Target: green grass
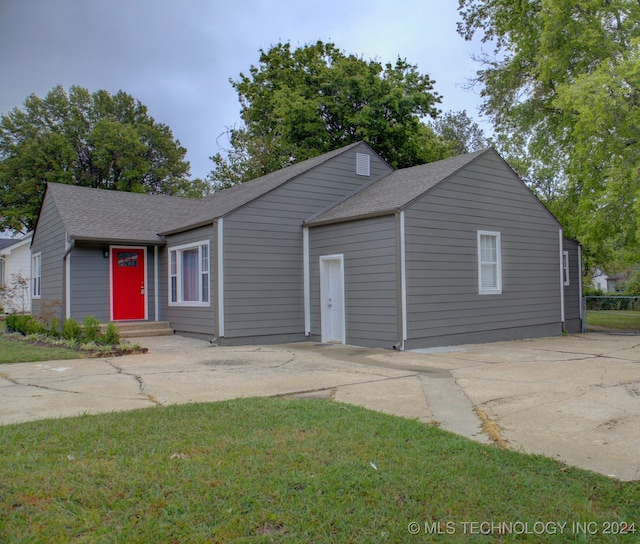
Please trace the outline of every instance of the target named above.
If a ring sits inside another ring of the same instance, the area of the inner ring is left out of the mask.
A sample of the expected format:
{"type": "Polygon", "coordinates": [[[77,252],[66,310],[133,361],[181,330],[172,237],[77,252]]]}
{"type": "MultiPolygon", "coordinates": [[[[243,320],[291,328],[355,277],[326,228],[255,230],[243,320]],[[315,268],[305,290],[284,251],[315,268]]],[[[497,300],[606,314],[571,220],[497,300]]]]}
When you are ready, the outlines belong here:
{"type": "Polygon", "coordinates": [[[0,364],[24,362],[31,362],[80,358],[86,356],[75,350],[64,348],[40,346],[21,340],[12,339],[9,335],[3,334],[4,330],[4,324],[0,333],[0,364]]]}
{"type": "MultiPolygon", "coordinates": [[[[274,399],[246,399],[216,403],[187,405],[12,425],[0,428],[0,542],[99,542],[104,543],[191,542],[286,542],[342,543],[469,541],[470,522],[516,523],[567,523],[563,535],[549,533],[476,535],[472,542],[547,542],[588,541],[575,527],[579,523],[598,530],[597,542],[619,542],[621,537],[602,535],[606,522],[638,522],[639,482],[621,483],[596,474],[567,467],[552,460],[484,446],[424,424],[329,401],[274,399]],[[448,536],[425,535],[425,523],[431,531],[439,521],[441,531],[456,531],[448,536]],[[418,522],[419,536],[412,536],[407,529],[412,522],[418,522]]],[[[627,535],[622,542],[635,541],[635,535],[627,535]]]]}
{"type": "Polygon", "coordinates": [[[640,332],[640,312],[620,311],[593,311],[587,311],[587,327],[589,331],[625,331],[632,332],[630,331],[640,332]]]}

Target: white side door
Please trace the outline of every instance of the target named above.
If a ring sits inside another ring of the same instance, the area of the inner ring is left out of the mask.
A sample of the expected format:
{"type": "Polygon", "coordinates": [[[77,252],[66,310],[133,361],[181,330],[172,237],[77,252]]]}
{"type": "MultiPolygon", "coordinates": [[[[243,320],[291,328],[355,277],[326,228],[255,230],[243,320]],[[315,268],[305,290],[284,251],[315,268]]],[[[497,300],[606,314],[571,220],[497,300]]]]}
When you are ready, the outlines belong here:
{"type": "Polygon", "coordinates": [[[322,342],[333,342],[346,343],[345,322],[344,283],[344,264],[343,255],[320,256],[321,308],[321,334],[322,342]]]}

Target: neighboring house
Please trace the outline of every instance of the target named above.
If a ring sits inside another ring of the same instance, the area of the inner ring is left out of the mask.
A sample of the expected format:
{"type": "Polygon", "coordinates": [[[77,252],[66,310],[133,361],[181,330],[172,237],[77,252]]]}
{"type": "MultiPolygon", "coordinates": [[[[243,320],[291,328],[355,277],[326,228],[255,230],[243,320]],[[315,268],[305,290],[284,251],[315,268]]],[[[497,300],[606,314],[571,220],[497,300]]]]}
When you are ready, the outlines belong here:
{"type": "Polygon", "coordinates": [[[6,295],[2,301],[2,305],[7,313],[16,312],[29,312],[31,308],[30,277],[31,259],[30,246],[32,239],[32,233],[18,239],[0,239],[0,282],[7,290],[6,295]]]}
{"type": "Polygon", "coordinates": [[[394,172],[366,143],[356,143],[198,200],[100,190],[48,183],[32,245],[35,285],[33,296],[34,313],[43,304],[60,303],[61,315],[80,319],[92,314],[103,322],[137,320],[168,321],[176,332],[204,337],[222,344],[270,343],[308,340],[400,349],[561,334],[562,330],[580,331],[579,276],[580,246],[563,238],[560,224],[493,149],[394,172]]]}
{"type": "Polygon", "coordinates": [[[607,293],[615,293],[623,290],[624,284],[629,278],[629,273],[625,272],[619,273],[612,276],[609,275],[600,269],[596,268],[593,273],[592,282],[593,287],[607,293]]]}

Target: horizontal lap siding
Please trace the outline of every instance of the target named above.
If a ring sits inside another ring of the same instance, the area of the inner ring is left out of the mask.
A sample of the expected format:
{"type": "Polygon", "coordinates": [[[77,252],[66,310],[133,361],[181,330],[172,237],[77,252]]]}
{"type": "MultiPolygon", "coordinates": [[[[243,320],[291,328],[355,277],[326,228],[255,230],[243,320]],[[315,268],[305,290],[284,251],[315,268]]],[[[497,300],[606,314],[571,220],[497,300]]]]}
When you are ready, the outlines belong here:
{"type": "Polygon", "coordinates": [[[339,254],[344,255],[346,344],[391,348],[398,340],[398,302],[396,228],[395,215],[331,225],[313,227],[310,231],[311,334],[315,337],[321,336],[320,283],[320,256],[339,254]]]}
{"type": "Polygon", "coordinates": [[[215,256],[216,252],[216,231],[212,224],[208,226],[173,235],[167,237],[167,245],[159,250],[158,287],[159,309],[159,321],[169,321],[171,327],[178,333],[186,333],[211,338],[217,335],[215,315],[217,271],[215,256]],[[209,287],[210,301],[209,306],[169,306],[169,266],[168,253],[171,248],[185,244],[209,241],[209,287]]]}
{"type": "Polygon", "coordinates": [[[91,315],[102,322],[109,322],[111,318],[110,305],[110,277],[109,268],[110,260],[104,257],[105,247],[80,247],[76,246],[71,253],[71,315],[74,319],[82,321],[87,316],[91,315]]]}
{"type": "Polygon", "coordinates": [[[304,220],[329,206],[361,186],[388,173],[390,169],[363,145],[343,154],[291,181],[224,218],[224,248],[225,338],[284,336],[304,338],[303,266],[302,224],[304,220]],[[371,156],[371,177],[365,177],[355,174],[356,152],[368,152],[371,156]]]}
{"type": "Polygon", "coordinates": [[[555,324],[560,331],[559,225],[530,192],[495,155],[488,153],[410,205],[406,211],[406,249],[408,334],[410,345],[438,345],[438,337],[465,342],[465,338],[475,341],[484,335],[492,340],[514,337],[514,329],[547,331],[555,324]],[[502,268],[502,295],[478,295],[477,230],[501,232],[502,268]]]}
{"type": "MultiPolygon", "coordinates": [[[[104,323],[111,320],[111,290],[110,259],[103,257],[108,245],[101,245],[77,243],[71,254],[71,317],[81,321],[87,316],[92,316],[104,323]]],[[[146,270],[145,283],[147,295],[147,310],[148,320],[155,320],[154,283],[154,248],[151,246],[142,248],[146,253],[146,270]]],[[[126,245],[114,245],[118,248],[126,248],[126,245]]]]}
{"type": "Polygon", "coordinates": [[[52,310],[61,320],[64,316],[64,285],[65,281],[64,260],[66,231],[54,202],[47,192],[44,200],[38,223],[36,234],[33,239],[32,254],[41,253],[41,299],[32,299],[32,313],[37,316],[50,314],[52,310]]]}

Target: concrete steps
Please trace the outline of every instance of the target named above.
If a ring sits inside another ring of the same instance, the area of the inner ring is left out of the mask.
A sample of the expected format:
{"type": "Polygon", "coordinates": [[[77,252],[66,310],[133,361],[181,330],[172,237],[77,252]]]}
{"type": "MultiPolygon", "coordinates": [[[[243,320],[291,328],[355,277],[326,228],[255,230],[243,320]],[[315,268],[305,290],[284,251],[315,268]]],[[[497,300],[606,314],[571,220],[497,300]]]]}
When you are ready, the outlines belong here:
{"type": "MultiPolygon", "coordinates": [[[[118,321],[116,323],[119,329],[121,338],[147,337],[154,336],[168,336],[174,334],[174,330],[170,328],[170,323],[167,321],[118,321]]],[[[104,331],[107,325],[103,324],[100,328],[104,331]]]]}

